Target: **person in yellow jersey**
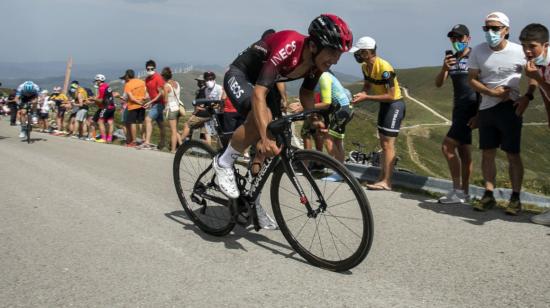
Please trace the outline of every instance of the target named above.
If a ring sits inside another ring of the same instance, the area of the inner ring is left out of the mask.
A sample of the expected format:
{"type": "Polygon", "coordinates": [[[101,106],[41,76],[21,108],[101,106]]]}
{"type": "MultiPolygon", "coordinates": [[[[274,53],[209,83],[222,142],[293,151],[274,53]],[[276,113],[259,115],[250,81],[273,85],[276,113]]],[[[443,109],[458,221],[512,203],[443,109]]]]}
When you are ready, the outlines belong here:
{"type": "Polygon", "coordinates": [[[406,108],[401,93],[394,69],[388,62],[378,56],[376,51],[377,47],[375,40],[370,37],[366,36],[359,39],[354,47],[350,50],[353,54],[357,62],[361,64],[362,70],[364,77],[364,85],[363,90],[353,96],[352,105],[365,101],[379,102],[380,106],[378,117],[377,126],[380,139],[380,143],[383,153],[381,165],[381,172],[378,179],[375,183],[367,185],[367,188],[373,190],[391,190],[391,177],[395,163],[396,156],[395,149],[395,141],[400,129],[401,123],[405,115],[406,108]]]}

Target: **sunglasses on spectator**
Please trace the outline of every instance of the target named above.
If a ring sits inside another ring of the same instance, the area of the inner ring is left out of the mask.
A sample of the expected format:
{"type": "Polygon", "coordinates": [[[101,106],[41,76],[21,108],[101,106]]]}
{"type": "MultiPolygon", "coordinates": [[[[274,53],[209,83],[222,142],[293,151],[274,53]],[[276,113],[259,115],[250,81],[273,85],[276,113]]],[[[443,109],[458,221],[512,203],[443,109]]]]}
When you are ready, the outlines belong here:
{"type": "Polygon", "coordinates": [[[506,27],[504,26],[483,26],[482,28],[484,32],[488,32],[489,30],[493,32],[497,32],[506,27]]]}
{"type": "Polygon", "coordinates": [[[146,70],[149,71],[153,71],[156,69],[153,67],[147,67],[146,70]]]}

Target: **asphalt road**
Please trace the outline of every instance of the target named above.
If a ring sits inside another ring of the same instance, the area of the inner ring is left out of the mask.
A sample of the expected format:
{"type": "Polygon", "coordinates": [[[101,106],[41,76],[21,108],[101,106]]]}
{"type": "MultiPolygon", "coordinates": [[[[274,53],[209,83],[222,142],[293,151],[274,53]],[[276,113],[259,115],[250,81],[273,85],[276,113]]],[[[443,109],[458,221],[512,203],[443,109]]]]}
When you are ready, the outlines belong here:
{"type": "MultiPolygon", "coordinates": [[[[203,234],[185,217],[176,195],[171,176],[172,155],[153,151],[142,151],[34,133],[35,141],[30,145],[17,139],[17,130],[0,120],[0,307],[118,306],[176,307],[191,306],[243,306],[418,307],[550,307],[550,228],[529,223],[527,214],[517,217],[506,216],[498,209],[485,213],[474,212],[468,205],[441,206],[421,196],[392,192],[368,192],[376,224],[374,242],[367,260],[347,273],[334,273],[311,266],[293,252],[279,231],[249,231],[239,228],[227,237],[217,238],[203,234]]],[[[268,204],[269,193],[264,193],[264,204],[268,204]]]]}

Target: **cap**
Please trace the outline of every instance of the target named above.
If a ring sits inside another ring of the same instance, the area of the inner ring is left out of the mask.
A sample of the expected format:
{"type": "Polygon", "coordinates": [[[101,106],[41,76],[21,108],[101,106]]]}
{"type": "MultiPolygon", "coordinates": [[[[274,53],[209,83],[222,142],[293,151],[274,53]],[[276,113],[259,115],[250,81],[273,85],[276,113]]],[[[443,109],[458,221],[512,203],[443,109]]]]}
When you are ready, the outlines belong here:
{"type": "Polygon", "coordinates": [[[56,93],[61,92],[62,88],[60,86],[56,86],[53,88],[53,92],[56,93]]]}
{"type": "Polygon", "coordinates": [[[195,77],[195,80],[200,81],[204,81],[204,79],[203,75],[199,75],[196,79],[195,77]]]}
{"type": "Polygon", "coordinates": [[[456,24],[458,25],[453,26],[453,28],[448,32],[447,37],[460,36],[468,36],[470,35],[469,30],[465,25],[461,24],[456,24]]]}
{"type": "Polygon", "coordinates": [[[503,25],[507,27],[509,27],[509,19],[504,13],[500,12],[495,12],[488,14],[486,18],[485,19],[486,23],[488,21],[495,21],[499,22],[503,25]]]}
{"type": "Polygon", "coordinates": [[[120,77],[120,79],[124,79],[129,78],[131,79],[135,77],[135,73],[134,70],[130,69],[128,69],[123,76],[120,77]]]}
{"type": "Polygon", "coordinates": [[[376,42],[373,38],[366,36],[365,37],[361,37],[356,43],[349,51],[349,52],[353,53],[359,50],[363,49],[367,49],[371,50],[376,48],[376,42]]]}
{"type": "Polygon", "coordinates": [[[203,76],[204,80],[211,79],[216,79],[216,77],[215,73],[210,71],[207,71],[203,73],[203,76]]]}

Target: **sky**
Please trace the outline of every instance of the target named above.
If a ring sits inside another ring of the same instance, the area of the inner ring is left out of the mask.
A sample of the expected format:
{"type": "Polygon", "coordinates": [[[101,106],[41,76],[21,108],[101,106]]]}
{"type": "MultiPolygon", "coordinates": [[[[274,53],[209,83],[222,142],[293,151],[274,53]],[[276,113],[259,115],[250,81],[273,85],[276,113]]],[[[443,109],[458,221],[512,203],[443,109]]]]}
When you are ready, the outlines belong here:
{"type": "MultiPolygon", "coordinates": [[[[405,68],[441,65],[445,49],[451,49],[446,34],[454,24],[463,23],[470,28],[473,44],[481,43],[483,39],[481,28],[485,16],[492,11],[502,11],[509,16],[511,23],[511,40],[516,41],[522,28],[532,22],[538,22],[550,27],[550,0],[527,1],[517,0],[463,0],[459,1],[437,0],[336,0],[332,1],[312,0],[247,1],[241,0],[0,0],[0,18],[3,44],[0,50],[0,62],[37,62],[64,61],[71,55],[76,63],[86,64],[128,62],[143,63],[150,58],[165,63],[213,64],[226,66],[245,48],[259,38],[262,32],[270,27],[277,30],[290,29],[306,34],[310,21],[321,13],[333,13],[343,18],[353,31],[355,40],[362,36],[370,36],[376,39],[378,47],[378,55],[387,60],[396,68],[405,68]]],[[[333,69],[337,71],[360,76],[360,68],[347,53],[333,69]]]]}

